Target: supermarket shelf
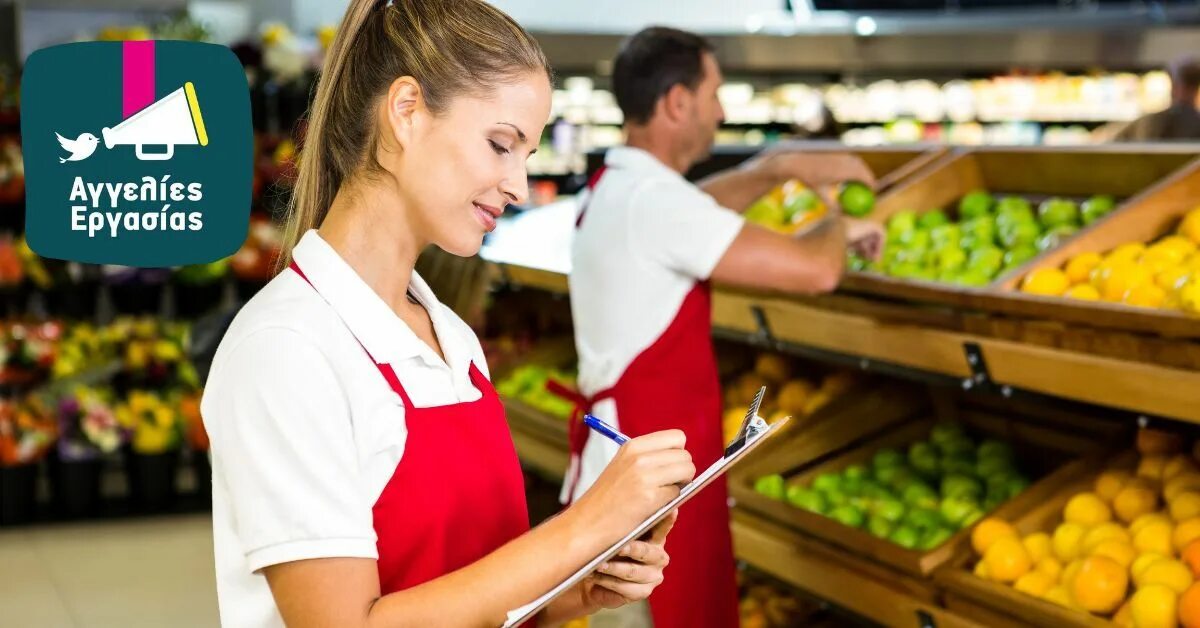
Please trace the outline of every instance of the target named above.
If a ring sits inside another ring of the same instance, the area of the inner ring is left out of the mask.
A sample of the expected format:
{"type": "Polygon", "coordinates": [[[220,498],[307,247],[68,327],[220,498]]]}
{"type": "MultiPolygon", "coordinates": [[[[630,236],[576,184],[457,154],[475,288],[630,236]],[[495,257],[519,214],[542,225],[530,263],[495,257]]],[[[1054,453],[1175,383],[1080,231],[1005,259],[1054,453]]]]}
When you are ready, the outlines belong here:
{"type": "Polygon", "coordinates": [[[549,415],[519,401],[505,398],[503,400],[515,447],[521,462],[549,481],[560,482],[566,473],[569,459],[566,421],[549,415]]]}
{"type": "Polygon", "coordinates": [[[935,592],[928,584],[883,571],[884,568],[850,558],[842,553],[832,551],[800,534],[755,516],[735,509],[731,525],[737,557],[758,569],[812,594],[883,625],[894,626],[936,626],[940,628],[975,628],[981,625],[938,606],[935,592]]]}

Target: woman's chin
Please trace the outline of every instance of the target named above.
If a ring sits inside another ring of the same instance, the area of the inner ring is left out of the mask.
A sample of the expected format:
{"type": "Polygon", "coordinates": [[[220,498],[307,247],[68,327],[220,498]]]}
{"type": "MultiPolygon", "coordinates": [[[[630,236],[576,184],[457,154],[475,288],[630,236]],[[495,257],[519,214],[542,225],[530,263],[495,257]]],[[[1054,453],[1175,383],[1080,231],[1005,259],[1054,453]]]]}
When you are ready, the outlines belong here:
{"type": "Polygon", "coordinates": [[[453,255],[461,257],[472,257],[478,254],[482,247],[483,237],[483,233],[473,234],[473,237],[459,237],[452,240],[436,244],[442,250],[453,255]]]}

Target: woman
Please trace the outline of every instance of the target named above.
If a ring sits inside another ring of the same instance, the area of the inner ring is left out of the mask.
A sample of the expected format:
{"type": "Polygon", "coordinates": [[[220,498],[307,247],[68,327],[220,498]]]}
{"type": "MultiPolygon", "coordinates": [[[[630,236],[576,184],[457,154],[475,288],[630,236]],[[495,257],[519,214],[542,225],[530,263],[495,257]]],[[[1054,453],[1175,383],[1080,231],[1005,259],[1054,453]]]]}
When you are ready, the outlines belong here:
{"type": "MultiPolygon", "coordinates": [[[[506,204],[522,202],[528,193],[525,166],[549,115],[551,91],[547,62],[534,40],[507,16],[480,0],[352,0],[330,49],[312,105],[283,255],[289,266],[240,311],[217,351],[203,402],[203,416],[212,440],[214,541],[222,623],[228,626],[491,626],[502,624],[506,613],[550,589],[673,497],[695,471],[678,430],[631,440],[587,496],[552,520],[530,531],[518,461],[477,340],[467,326],[439,302],[412,267],[428,244],[462,256],[475,254],[506,204]]],[[[662,547],[672,518],[646,540],[632,543],[576,590],[561,597],[537,618],[541,626],[644,599],[659,582],[668,559],[662,547]]]]}

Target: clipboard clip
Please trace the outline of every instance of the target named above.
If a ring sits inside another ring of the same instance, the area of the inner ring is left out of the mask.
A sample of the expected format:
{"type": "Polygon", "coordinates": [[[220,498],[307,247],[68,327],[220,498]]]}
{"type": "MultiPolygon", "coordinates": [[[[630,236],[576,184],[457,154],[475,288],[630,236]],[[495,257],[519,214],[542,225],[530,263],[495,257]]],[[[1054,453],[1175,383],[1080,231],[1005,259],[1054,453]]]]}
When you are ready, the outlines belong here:
{"type": "Polygon", "coordinates": [[[765,420],[757,415],[767,388],[763,385],[758,392],[749,407],[745,418],[741,427],[733,440],[726,448],[724,452],[724,457],[728,458],[744,447],[756,437],[766,431],[769,427],[765,420]]]}

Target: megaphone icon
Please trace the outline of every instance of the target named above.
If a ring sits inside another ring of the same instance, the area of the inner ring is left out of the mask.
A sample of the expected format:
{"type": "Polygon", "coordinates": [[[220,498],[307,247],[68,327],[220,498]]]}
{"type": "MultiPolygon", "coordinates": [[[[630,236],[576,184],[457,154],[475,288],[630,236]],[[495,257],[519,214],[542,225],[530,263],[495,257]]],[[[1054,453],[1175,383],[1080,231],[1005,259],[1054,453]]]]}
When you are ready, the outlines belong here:
{"type": "Polygon", "coordinates": [[[175,145],[207,145],[208,139],[195,92],[193,83],[187,81],[184,86],[170,93],[122,122],[114,128],[101,129],[105,147],[109,149],[116,145],[134,145],[136,156],[142,160],[166,160],[172,158],[175,145]],[[166,152],[145,152],[144,146],[166,145],[166,152]]]}

